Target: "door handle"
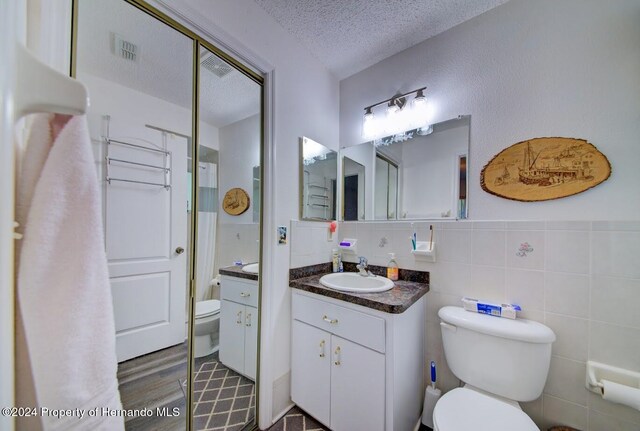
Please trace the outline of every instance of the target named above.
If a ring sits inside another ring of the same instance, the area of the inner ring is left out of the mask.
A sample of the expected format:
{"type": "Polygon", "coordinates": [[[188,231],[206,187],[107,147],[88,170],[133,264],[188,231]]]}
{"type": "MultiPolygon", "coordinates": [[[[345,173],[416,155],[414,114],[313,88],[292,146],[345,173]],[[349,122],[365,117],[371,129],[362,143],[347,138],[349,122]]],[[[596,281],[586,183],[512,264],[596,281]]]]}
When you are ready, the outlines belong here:
{"type": "Polygon", "coordinates": [[[319,355],[319,357],[324,358],[325,356],[325,340],[322,340],[319,345],[320,350],[319,355]]]}
{"type": "Polygon", "coordinates": [[[177,247],[175,250],[176,254],[181,254],[186,250],[182,247],[177,247]]]}
{"type": "Polygon", "coordinates": [[[339,346],[337,347],[336,348],[334,354],[335,359],[334,364],[337,366],[341,365],[340,358],[340,354],[341,350],[339,346]]]}
{"type": "Polygon", "coordinates": [[[241,292],[240,295],[242,297],[250,297],[250,293],[241,292]]]}
{"type": "Polygon", "coordinates": [[[245,326],[250,327],[251,325],[251,313],[247,313],[245,316],[245,326]]]}
{"type": "Polygon", "coordinates": [[[239,311],[237,314],[237,319],[236,323],[241,325],[242,323],[242,311],[239,311]]]}

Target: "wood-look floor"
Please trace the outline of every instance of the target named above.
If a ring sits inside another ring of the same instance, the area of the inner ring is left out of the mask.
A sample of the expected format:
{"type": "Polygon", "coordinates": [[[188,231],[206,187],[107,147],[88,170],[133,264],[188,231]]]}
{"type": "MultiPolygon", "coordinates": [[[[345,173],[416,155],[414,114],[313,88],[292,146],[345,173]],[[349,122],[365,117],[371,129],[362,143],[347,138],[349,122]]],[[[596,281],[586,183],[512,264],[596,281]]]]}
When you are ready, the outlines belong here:
{"type": "Polygon", "coordinates": [[[186,400],[184,391],[180,384],[187,378],[187,348],[185,343],[120,363],[118,367],[118,375],[120,395],[124,409],[152,409],[155,414],[156,408],[166,407],[170,413],[175,406],[181,410],[179,416],[158,416],[130,418],[125,418],[125,426],[126,430],[182,431],[186,429],[186,400]]]}

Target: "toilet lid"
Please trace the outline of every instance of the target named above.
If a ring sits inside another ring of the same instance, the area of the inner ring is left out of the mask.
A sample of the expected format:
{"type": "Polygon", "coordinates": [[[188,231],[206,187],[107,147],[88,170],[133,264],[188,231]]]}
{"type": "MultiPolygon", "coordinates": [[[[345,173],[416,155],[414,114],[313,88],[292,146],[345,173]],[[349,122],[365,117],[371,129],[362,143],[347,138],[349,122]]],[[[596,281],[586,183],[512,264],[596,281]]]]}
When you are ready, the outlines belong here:
{"type": "Polygon", "coordinates": [[[435,407],[433,417],[434,425],[438,431],[539,431],[539,429],[531,419],[521,410],[504,402],[470,389],[464,388],[456,388],[443,395],[435,407]]]}
{"type": "Polygon", "coordinates": [[[196,303],[196,313],[195,311],[196,318],[200,317],[206,317],[218,313],[220,309],[220,300],[210,300],[200,301],[196,303]]]}

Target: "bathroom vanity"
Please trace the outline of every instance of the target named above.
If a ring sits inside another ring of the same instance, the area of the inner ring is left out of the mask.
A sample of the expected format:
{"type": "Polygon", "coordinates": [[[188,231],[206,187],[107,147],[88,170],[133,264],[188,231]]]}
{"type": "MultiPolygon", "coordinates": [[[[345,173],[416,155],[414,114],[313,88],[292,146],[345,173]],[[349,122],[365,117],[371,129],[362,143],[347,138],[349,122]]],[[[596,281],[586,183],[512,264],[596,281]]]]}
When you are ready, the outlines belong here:
{"type": "Polygon", "coordinates": [[[258,321],[258,287],[257,274],[242,273],[240,268],[229,267],[220,270],[220,296],[221,300],[220,313],[219,358],[224,365],[254,381],[256,377],[257,357],[258,321]]]}
{"type": "Polygon", "coordinates": [[[419,422],[422,406],[424,358],[425,317],[424,294],[428,292],[428,272],[420,282],[403,280],[395,282],[394,288],[386,292],[365,294],[340,292],[323,286],[318,281],[325,272],[295,279],[291,276],[292,298],[292,400],[299,406],[333,431],[345,431],[361,429],[371,431],[412,431],[419,422]]]}

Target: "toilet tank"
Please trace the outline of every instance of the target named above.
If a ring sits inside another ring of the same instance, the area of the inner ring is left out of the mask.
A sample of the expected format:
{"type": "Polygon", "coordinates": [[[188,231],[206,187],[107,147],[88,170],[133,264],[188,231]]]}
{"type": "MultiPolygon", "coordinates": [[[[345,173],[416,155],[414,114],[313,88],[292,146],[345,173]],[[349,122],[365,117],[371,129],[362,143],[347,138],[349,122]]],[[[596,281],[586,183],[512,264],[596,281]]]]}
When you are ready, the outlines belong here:
{"type": "Polygon", "coordinates": [[[545,384],[550,364],[551,346],[555,339],[555,335],[551,329],[540,323],[524,319],[508,319],[466,311],[462,307],[446,306],[439,310],[444,350],[447,364],[453,373],[464,382],[483,390],[513,400],[525,402],[537,399],[541,394],[545,384]]]}

